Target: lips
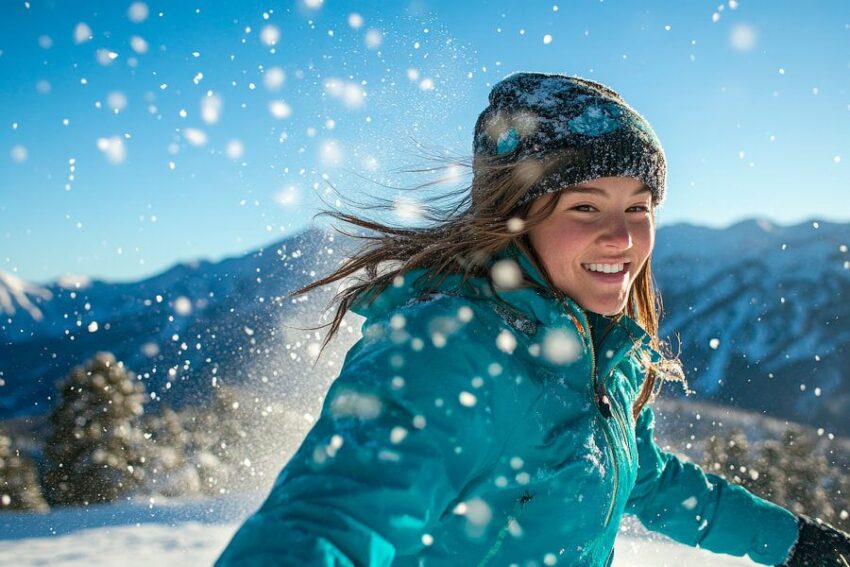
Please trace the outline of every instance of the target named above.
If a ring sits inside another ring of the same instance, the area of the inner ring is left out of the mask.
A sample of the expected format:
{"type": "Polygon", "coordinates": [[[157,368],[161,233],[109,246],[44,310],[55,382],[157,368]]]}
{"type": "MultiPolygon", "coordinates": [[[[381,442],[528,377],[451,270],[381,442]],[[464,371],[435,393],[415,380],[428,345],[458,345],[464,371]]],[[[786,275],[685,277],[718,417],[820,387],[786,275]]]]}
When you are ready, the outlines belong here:
{"type": "Polygon", "coordinates": [[[624,280],[628,278],[629,270],[629,262],[593,262],[595,263],[581,264],[584,271],[596,281],[600,283],[612,283],[621,284],[624,280]],[[599,264],[609,264],[607,265],[620,264],[624,265],[622,271],[616,272],[608,272],[596,271],[589,269],[590,265],[597,265],[599,264]]]}

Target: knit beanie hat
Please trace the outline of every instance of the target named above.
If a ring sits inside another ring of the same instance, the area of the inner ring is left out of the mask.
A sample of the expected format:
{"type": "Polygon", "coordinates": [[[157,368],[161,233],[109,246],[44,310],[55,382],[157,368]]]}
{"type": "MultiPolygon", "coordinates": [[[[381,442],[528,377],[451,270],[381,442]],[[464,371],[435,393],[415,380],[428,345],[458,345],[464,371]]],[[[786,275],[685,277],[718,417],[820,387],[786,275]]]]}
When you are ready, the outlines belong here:
{"type": "Polygon", "coordinates": [[[566,75],[535,73],[514,73],[498,82],[489,93],[489,105],[479,116],[475,126],[474,147],[473,187],[477,186],[474,178],[482,176],[482,164],[486,162],[496,166],[526,163],[539,164],[537,171],[544,172],[528,192],[514,207],[520,206],[544,194],[553,192],[597,178],[618,176],[638,178],[651,190],[654,205],[660,205],[665,196],[666,174],[666,159],[661,143],[645,118],[632,108],[613,90],[597,82],[566,75]]]}

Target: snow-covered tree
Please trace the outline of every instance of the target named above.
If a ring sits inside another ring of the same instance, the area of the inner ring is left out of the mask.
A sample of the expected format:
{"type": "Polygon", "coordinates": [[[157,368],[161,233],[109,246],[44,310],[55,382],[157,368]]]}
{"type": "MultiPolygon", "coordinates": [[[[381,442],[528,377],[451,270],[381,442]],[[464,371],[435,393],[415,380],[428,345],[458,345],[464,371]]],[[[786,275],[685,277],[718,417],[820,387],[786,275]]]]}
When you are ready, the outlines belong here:
{"type": "Polygon", "coordinates": [[[190,436],[183,423],[185,417],[164,405],[158,414],[145,416],[144,425],[145,434],[150,440],[145,468],[147,472],[146,487],[147,491],[168,496],[174,496],[200,493],[201,489],[200,475],[187,456],[190,440],[190,436]]]}
{"type": "Polygon", "coordinates": [[[0,428],[0,511],[9,510],[26,510],[45,511],[49,508],[43,497],[36,469],[33,461],[19,451],[14,445],[11,438],[0,428]]]}
{"type": "Polygon", "coordinates": [[[834,525],[844,528],[848,527],[848,510],[850,506],[850,476],[843,469],[830,465],[817,437],[812,433],[796,425],[789,425],[780,440],[770,439],[751,445],[742,431],[733,428],[727,435],[714,435],[706,441],[703,462],[705,468],[741,485],[756,494],[785,507],[794,512],[818,517],[834,525]]]}
{"type": "Polygon", "coordinates": [[[834,517],[833,498],[826,493],[825,486],[829,473],[829,467],[826,458],[817,448],[816,438],[797,426],[788,428],[783,437],[784,459],[776,473],[784,477],[785,493],[785,506],[797,513],[805,513],[825,518],[834,517]]]}
{"type": "Polygon", "coordinates": [[[46,463],[45,484],[48,503],[61,505],[83,504],[112,501],[140,484],[144,476],[145,451],[146,441],[139,423],[145,400],[145,388],[140,381],[108,352],[100,352],[82,366],[75,368],[60,386],[60,403],[50,416],[51,431],[46,441],[44,454],[46,463]]]}
{"type": "Polygon", "coordinates": [[[240,406],[235,392],[227,386],[219,386],[215,391],[215,396],[209,408],[194,412],[189,419],[188,427],[191,433],[191,448],[192,458],[201,477],[204,492],[212,494],[220,493],[227,488],[236,487],[244,481],[239,472],[246,462],[247,452],[241,441],[247,437],[247,417],[244,412],[239,411],[240,406]]]}
{"type": "Polygon", "coordinates": [[[744,433],[738,429],[732,429],[727,437],[712,435],[706,443],[706,451],[704,460],[707,470],[722,474],[737,483],[747,485],[751,477],[749,447],[749,443],[744,433]]]}

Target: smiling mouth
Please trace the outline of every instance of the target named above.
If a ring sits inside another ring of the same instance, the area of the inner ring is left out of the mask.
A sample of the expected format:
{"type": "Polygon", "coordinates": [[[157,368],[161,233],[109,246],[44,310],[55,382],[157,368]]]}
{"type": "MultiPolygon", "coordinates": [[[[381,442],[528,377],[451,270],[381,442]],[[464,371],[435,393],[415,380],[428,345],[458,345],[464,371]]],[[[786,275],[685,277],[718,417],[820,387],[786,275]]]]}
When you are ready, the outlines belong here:
{"type": "Polygon", "coordinates": [[[624,262],[620,263],[598,263],[582,264],[582,267],[587,271],[596,274],[617,275],[621,275],[628,272],[629,262],[624,262]]]}

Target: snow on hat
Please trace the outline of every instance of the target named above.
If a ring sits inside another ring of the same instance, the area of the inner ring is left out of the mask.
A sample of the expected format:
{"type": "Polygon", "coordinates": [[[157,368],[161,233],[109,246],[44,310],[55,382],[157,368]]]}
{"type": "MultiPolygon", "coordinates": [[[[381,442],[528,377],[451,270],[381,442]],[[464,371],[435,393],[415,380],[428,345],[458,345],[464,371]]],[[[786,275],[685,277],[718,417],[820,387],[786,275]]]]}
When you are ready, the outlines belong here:
{"type": "MultiPolygon", "coordinates": [[[[666,159],[661,143],[647,120],[631,107],[612,89],[597,82],[566,75],[522,72],[509,75],[494,86],[489,95],[489,105],[479,116],[475,126],[474,153],[476,164],[483,157],[495,165],[526,164],[540,164],[536,171],[545,172],[516,206],[523,205],[539,196],[601,177],[615,176],[632,177],[640,180],[651,190],[654,205],[660,205],[665,196],[666,176],[666,159]]],[[[481,174],[480,167],[474,167],[474,178],[481,174]]]]}

